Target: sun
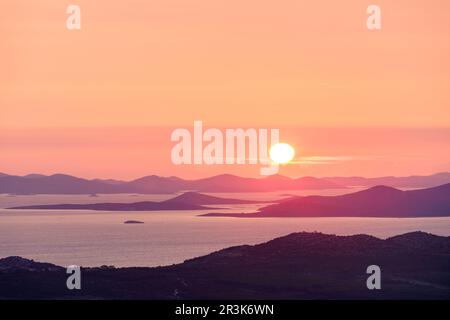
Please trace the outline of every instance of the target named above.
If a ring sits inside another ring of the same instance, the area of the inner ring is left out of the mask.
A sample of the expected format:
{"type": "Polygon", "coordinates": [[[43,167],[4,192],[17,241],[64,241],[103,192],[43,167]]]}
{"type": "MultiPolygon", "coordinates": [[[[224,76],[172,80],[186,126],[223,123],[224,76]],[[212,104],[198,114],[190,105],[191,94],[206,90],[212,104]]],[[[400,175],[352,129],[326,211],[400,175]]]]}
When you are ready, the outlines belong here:
{"type": "Polygon", "coordinates": [[[270,159],[274,162],[280,164],[285,164],[289,162],[293,159],[295,155],[295,151],[293,147],[290,145],[286,143],[277,143],[272,146],[269,153],[270,155],[270,159]]]}

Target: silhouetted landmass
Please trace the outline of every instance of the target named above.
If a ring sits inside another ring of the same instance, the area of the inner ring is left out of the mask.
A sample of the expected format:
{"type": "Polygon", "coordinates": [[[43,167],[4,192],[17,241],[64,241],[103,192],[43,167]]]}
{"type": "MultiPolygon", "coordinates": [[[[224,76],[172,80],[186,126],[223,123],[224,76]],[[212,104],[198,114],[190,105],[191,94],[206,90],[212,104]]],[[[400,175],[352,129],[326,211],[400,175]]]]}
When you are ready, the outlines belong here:
{"type": "Polygon", "coordinates": [[[35,261],[16,256],[11,256],[6,258],[0,259],[0,273],[24,271],[42,272],[45,271],[62,271],[63,269],[62,267],[58,266],[48,263],[35,262],[35,261]]]}
{"type": "Polygon", "coordinates": [[[422,188],[440,185],[446,183],[450,183],[450,173],[440,173],[428,176],[394,177],[367,178],[359,177],[340,177],[318,178],[311,177],[291,178],[279,175],[275,175],[261,178],[248,178],[227,174],[219,175],[207,178],[194,180],[187,180],[176,177],[162,177],[154,175],[144,177],[130,181],[125,181],[110,179],[97,179],[89,180],[63,174],[56,174],[48,176],[37,174],[32,174],[24,176],[16,176],[0,173],[0,193],[19,194],[95,194],[128,193],[157,194],[176,193],[185,191],[208,192],[262,192],[286,190],[308,190],[337,189],[356,186],[372,186],[381,184],[405,188],[422,188]]]}
{"type": "Polygon", "coordinates": [[[128,220],[123,223],[125,224],[144,224],[144,222],[135,220],[128,220]]]}
{"type": "Polygon", "coordinates": [[[59,174],[49,176],[33,175],[32,177],[26,176],[23,177],[6,175],[0,176],[0,193],[23,194],[81,194],[104,193],[110,193],[114,192],[114,186],[96,181],[91,181],[67,175],[59,174]]]}
{"type": "Polygon", "coordinates": [[[104,203],[82,204],[62,204],[40,205],[19,206],[10,208],[8,209],[26,209],[65,210],[91,210],[114,211],[148,211],[171,210],[199,210],[212,209],[202,205],[229,204],[238,204],[261,203],[265,201],[254,201],[216,197],[193,192],[188,192],[170,199],[159,202],[147,201],[128,203],[104,203]]]}
{"type": "Polygon", "coordinates": [[[208,209],[207,207],[182,203],[172,202],[167,203],[163,202],[159,202],[143,201],[144,202],[124,203],[105,203],[83,204],[64,204],[42,205],[21,206],[9,208],[10,209],[31,209],[54,210],[87,210],[110,211],[154,211],[177,210],[201,210],[208,209]]]}
{"type": "Polygon", "coordinates": [[[318,189],[335,189],[346,188],[343,186],[323,179],[311,177],[303,177],[295,179],[279,175],[274,175],[263,178],[245,178],[228,174],[224,174],[204,179],[193,180],[189,190],[193,190],[203,192],[264,192],[280,190],[295,190],[318,189]]]}
{"type": "Polygon", "coordinates": [[[232,204],[248,204],[268,202],[269,201],[236,199],[217,197],[203,194],[195,192],[186,192],[174,198],[164,201],[167,203],[174,202],[178,202],[191,204],[202,205],[211,205],[232,204]]]}
{"type": "Polygon", "coordinates": [[[413,175],[415,176],[399,177],[391,176],[371,178],[357,177],[329,177],[323,178],[329,181],[334,182],[340,185],[349,186],[363,186],[370,187],[380,185],[386,185],[399,188],[427,188],[437,186],[444,184],[450,183],[450,173],[446,172],[441,173],[437,173],[432,175],[425,176],[413,175]]]}
{"type": "Polygon", "coordinates": [[[257,213],[237,214],[210,213],[203,216],[223,216],[246,217],[427,217],[450,216],[450,184],[446,184],[441,186],[425,189],[406,191],[402,191],[394,188],[383,186],[378,186],[365,190],[348,194],[336,196],[313,196],[297,197],[286,200],[261,208],[257,213]]]}
{"type": "Polygon", "coordinates": [[[113,185],[119,185],[125,183],[125,181],[113,179],[94,179],[90,181],[94,181],[103,183],[113,185]]]}
{"type": "Polygon", "coordinates": [[[383,240],[367,235],[341,236],[302,232],[292,234],[255,246],[244,245],[226,249],[176,265],[156,268],[113,268],[109,267],[91,268],[82,268],[82,290],[67,290],[65,286],[67,275],[63,269],[53,265],[43,264],[15,257],[0,259],[0,299],[68,299],[267,299],[450,299],[450,238],[415,232],[383,240]],[[375,264],[381,268],[381,290],[367,290],[367,267],[375,264]]]}
{"type": "Polygon", "coordinates": [[[46,176],[42,175],[14,176],[3,174],[0,178],[0,193],[23,194],[87,194],[100,193],[104,194],[121,193],[164,194],[186,191],[209,192],[259,192],[283,190],[322,189],[345,188],[340,185],[323,179],[308,177],[293,179],[278,175],[262,178],[247,178],[226,174],[214,176],[209,178],[194,180],[186,180],[175,177],[161,177],[154,175],[144,177],[130,181],[124,181],[109,179],[105,180],[99,179],[89,180],[61,174],[46,176]]]}

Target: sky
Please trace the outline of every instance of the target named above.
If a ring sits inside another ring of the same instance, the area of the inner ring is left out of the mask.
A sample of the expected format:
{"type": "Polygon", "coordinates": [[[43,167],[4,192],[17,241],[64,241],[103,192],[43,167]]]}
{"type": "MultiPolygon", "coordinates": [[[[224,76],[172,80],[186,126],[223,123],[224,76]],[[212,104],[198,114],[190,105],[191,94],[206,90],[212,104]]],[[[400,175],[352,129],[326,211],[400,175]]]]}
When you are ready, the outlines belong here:
{"type": "Polygon", "coordinates": [[[15,174],[62,172],[87,177],[132,178],[148,174],[173,175],[190,178],[227,172],[250,176],[258,175],[258,168],[250,166],[174,166],[170,160],[170,132],[177,128],[192,128],[193,120],[201,120],[210,128],[280,128],[280,138],[296,147],[296,163],[282,167],[280,173],[295,176],[363,175],[367,176],[423,174],[450,170],[450,43],[450,2],[442,0],[313,1],[287,0],[278,1],[144,0],[113,1],[97,0],[49,1],[3,0],[0,4],[0,171],[15,174]],[[371,31],[366,28],[367,8],[372,3],[381,7],[382,30],[371,31]],[[70,3],[81,7],[81,30],[68,30],[66,8],[70,3]]]}

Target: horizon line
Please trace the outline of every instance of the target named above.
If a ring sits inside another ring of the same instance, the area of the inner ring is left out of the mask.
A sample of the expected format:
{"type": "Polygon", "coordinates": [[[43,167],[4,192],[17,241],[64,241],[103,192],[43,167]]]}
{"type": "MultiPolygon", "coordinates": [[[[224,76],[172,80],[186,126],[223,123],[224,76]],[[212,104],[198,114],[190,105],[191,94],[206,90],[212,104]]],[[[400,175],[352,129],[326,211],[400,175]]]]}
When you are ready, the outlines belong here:
{"type": "Polygon", "coordinates": [[[188,181],[206,179],[221,176],[232,176],[247,179],[256,179],[260,180],[275,177],[282,177],[291,179],[310,178],[322,179],[333,178],[362,178],[366,179],[389,178],[402,178],[423,177],[427,177],[445,174],[450,174],[450,171],[441,171],[429,174],[414,174],[398,176],[392,175],[380,176],[376,176],[348,175],[319,176],[314,176],[310,175],[293,177],[294,176],[283,175],[278,173],[273,175],[253,177],[251,176],[245,176],[229,173],[224,173],[194,178],[185,178],[175,175],[167,176],[155,174],[148,174],[129,179],[122,179],[110,177],[104,178],[88,178],[68,173],[57,172],[49,174],[45,174],[33,172],[22,175],[18,174],[11,174],[0,171],[0,177],[5,176],[20,177],[24,178],[33,175],[47,177],[60,175],[72,177],[90,181],[101,180],[113,180],[125,182],[133,181],[147,177],[151,177],[153,176],[161,178],[176,178],[188,181]]]}

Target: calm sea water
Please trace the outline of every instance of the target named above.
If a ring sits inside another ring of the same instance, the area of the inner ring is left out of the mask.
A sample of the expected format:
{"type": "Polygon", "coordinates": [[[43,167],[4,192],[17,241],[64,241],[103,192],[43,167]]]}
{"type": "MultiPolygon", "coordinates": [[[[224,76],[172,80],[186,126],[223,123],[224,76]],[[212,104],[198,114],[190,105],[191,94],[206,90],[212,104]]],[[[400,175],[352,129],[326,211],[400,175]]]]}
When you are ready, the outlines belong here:
{"type": "MultiPolygon", "coordinates": [[[[98,266],[102,265],[129,266],[155,266],[179,263],[187,259],[207,254],[220,249],[236,245],[261,243],[293,232],[308,231],[316,231],[341,235],[349,235],[363,233],[383,238],[407,232],[421,230],[439,235],[450,236],[450,218],[265,218],[251,219],[216,217],[198,217],[197,215],[213,211],[169,211],[135,212],[79,211],[16,210],[0,209],[0,252],[0,257],[15,255],[60,265],[98,266]],[[123,224],[127,220],[138,220],[145,224],[123,224]]],[[[16,196],[0,195],[0,208],[5,208],[19,205],[61,203],[127,202],[150,200],[158,201],[172,197],[174,195],[101,195],[94,197],[83,195],[50,195],[16,196]]],[[[276,199],[293,194],[309,194],[304,192],[274,193],[219,194],[223,197],[251,199],[276,199]]],[[[235,205],[217,211],[222,212],[253,212],[258,205],[235,205]]],[[[325,190],[313,194],[337,194],[349,191],[325,190]]]]}

